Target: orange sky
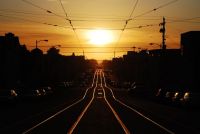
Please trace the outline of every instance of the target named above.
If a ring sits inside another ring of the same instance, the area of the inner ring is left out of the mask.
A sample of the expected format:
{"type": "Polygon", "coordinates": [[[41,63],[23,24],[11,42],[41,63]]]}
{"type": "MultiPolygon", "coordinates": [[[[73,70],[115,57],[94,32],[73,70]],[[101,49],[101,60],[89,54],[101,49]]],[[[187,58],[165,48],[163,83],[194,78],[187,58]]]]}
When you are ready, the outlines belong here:
{"type": "MultiPolygon", "coordinates": [[[[136,18],[128,22],[126,28],[135,27],[132,29],[125,29],[123,32],[116,29],[122,29],[125,24],[125,20],[129,19],[132,10],[137,0],[68,0],[62,0],[63,5],[72,24],[76,28],[89,28],[87,29],[76,29],[76,34],[69,28],[58,27],[41,24],[46,23],[67,27],[70,27],[69,21],[65,20],[65,15],[61,6],[58,0],[26,0],[40,7],[38,8],[19,0],[0,0],[0,22],[1,24],[0,35],[3,35],[7,32],[11,32],[20,37],[21,44],[26,44],[30,50],[34,48],[36,39],[37,40],[49,39],[49,42],[41,42],[38,44],[43,49],[45,49],[41,46],[48,46],[46,49],[51,46],[57,45],[61,45],[61,54],[67,54],[74,52],[78,55],[82,54],[83,49],[79,47],[97,47],[93,43],[92,45],[87,34],[92,28],[102,29],[107,28],[116,30],[109,30],[109,34],[113,37],[109,43],[104,45],[104,47],[96,49],[88,48],[84,48],[86,58],[105,59],[112,59],[114,48],[104,48],[107,47],[130,47],[134,46],[148,49],[159,48],[155,45],[150,47],[149,43],[154,43],[161,44],[161,35],[159,32],[160,27],[158,25],[162,20],[162,16],[166,17],[167,22],[182,20],[181,22],[166,23],[166,40],[168,48],[179,48],[180,38],[180,34],[187,31],[196,30],[200,30],[199,20],[200,14],[199,10],[200,0],[178,0],[172,4],[159,9],[158,10],[136,18]],[[137,28],[136,27],[141,26],[149,25],[153,24],[157,26],[137,28]],[[56,15],[50,14],[42,9],[46,9],[56,14],[56,15]],[[192,20],[186,20],[191,18],[197,18],[192,20]],[[64,48],[69,46],[74,48],[64,48]],[[62,17],[55,16],[57,15],[61,16],[62,17]]],[[[133,13],[131,18],[151,10],[174,0],[139,0],[133,13]]],[[[116,52],[116,56],[121,56],[128,50],[132,50],[127,48],[116,49],[119,53],[116,52]]]]}

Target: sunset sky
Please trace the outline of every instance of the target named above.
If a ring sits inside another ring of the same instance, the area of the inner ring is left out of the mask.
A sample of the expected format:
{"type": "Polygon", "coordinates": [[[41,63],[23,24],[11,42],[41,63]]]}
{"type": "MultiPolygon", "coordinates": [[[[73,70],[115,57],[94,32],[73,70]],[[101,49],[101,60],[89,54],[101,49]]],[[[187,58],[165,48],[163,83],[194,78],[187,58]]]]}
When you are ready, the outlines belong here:
{"type": "Polygon", "coordinates": [[[81,55],[84,50],[87,59],[93,58],[102,60],[103,59],[109,59],[113,58],[113,52],[116,51],[116,56],[120,56],[126,53],[125,51],[131,50],[130,48],[134,46],[138,48],[151,49],[159,48],[160,47],[157,45],[150,46],[149,43],[161,44],[161,33],[159,33],[160,27],[159,25],[162,21],[162,17],[165,16],[167,24],[166,25],[166,40],[167,48],[180,48],[180,34],[184,32],[195,30],[200,30],[200,0],[122,0],[62,0],[63,8],[59,0],[0,0],[0,34],[1,36],[8,32],[11,32],[20,37],[21,44],[25,44],[29,50],[33,49],[35,46],[35,41],[38,40],[48,39],[48,42],[41,42],[37,45],[45,51],[52,46],[61,45],[60,50],[60,54],[70,55],[73,51],[77,55],[81,55]],[[123,27],[130,18],[131,20],[127,22],[126,29],[122,32],[123,27]],[[68,21],[65,15],[65,11],[67,13],[68,21]],[[76,29],[72,31],[72,25],[76,29]],[[99,47],[97,48],[90,48],[92,47],[99,47]],[[51,13],[47,12],[48,9],[51,13]],[[158,9],[155,11],[152,9],[158,9]],[[71,20],[71,26],[69,20],[71,20]]]}

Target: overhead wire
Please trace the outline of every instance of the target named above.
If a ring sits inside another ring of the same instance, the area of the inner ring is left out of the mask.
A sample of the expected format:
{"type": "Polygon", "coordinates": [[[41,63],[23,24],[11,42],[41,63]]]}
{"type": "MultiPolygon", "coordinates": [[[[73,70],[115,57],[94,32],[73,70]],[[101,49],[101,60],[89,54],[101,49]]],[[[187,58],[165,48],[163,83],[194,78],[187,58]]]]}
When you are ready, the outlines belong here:
{"type": "Polygon", "coordinates": [[[179,0],[173,0],[169,2],[159,6],[151,10],[147,11],[132,18],[130,18],[130,20],[134,20],[134,19],[148,14],[152,12],[157,11],[157,10],[165,7],[174,3],[178,1],[179,0]]]}
{"type": "Polygon", "coordinates": [[[191,20],[193,20],[200,19],[200,16],[196,17],[183,19],[179,19],[175,20],[170,19],[172,20],[167,22],[167,23],[171,23],[182,22],[187,22],[187,21],[191,22],[191,20]]]}
{"type": "MultiPolygon", "coordinates": [[[[69,18],[76,18],[74,19],[69,19],[72,21],[81,21],[79,22],[84,21],[82,22],[87,21],[85,22],[89,21],[88,22],[92,21],[90,22],[95,21],[125,21],[126,19],[126,17],[124,16],[120,18],[115,17],[115,19],[112,15],[112,17],[103,17],[99,18],[95,16],[96,17],[90,17],[92,18],[88,17],[78,16],[78,17],[73,15],[71,16],[68,15],[69,18]],[[79,18],[83,18],[84,19],[79,19],[79,18]]],[[[23,14],[26,15],[41,16],[47,15],[50,16],[55,16],[54,14],[50,14],[34,13],[25,11],[17,10],[19,11],[7,9],[0,9],[0,12],[9,13],[23,14]]],[[[66,18],[64,15],[56,14],[63,19],[67,19],[66,18]]],[[[42,7],[42,11],[43,10],[42,6],[41,8],[38,9],[41,9],[42,7]]],[[[37,6],[37,8],[39,7],[41,6],[37,6]]],[[[46,13],[47,8],[45,11],[46,13]]]]}
{"type": "Polygon", "coordinates": [[[134,29],[139,28],[137,29],[148,27],[159,26],[159,24],[147,24],[145,25],[141,25],[133,27],[125,28],[128,29],[134,29]]]}
{"type": "Polygon", "coordinates": [[[121,32],[117,41],[115,45],[114,52],[114,56],[115,58],[115,53],[116,47],[119,43],[122,37],[123,33],[127,26],[129,21],[133,14],[136,8],[139,1],[140,0],[136,0],[136,2],[135,2],[132,10],[129,16],[129,19],[125,21],[125,23],[122,30],[121,31],[121,32]]]}
{"type": "MultiPolygon", "coordinates": [[[[141,17],[145,15],[150,14],[150,13],[158,10],[159,9],[167,6],[178,1],[179,0],[173,0],[169,2],[159,6],[153,9],[138,15],[134,17],[132,17],[133,14],[136,8],[139,1],[140,0],[136,0],[136,1],[133,6],[133,8],[130,14],[128,19],[124,20],[112,20],[115,21],[125,21],[125,23],[123,27],[124,28],[119,29],[115,28],[117,29],[107,29],[110,30],[121,30],[121,32],[117,41],[115,45],[115,47],[116,49],[116,47],[120,41],[123,33],[125,29],[141,28],[146,27],[155,26],[158,24],[151,24],[143,25],[135,27],[131,27],[127,28],[128,22],[132,20],[135,20],[135,18],[141,17]]],[[[72,21],[109,21],[107,20],[101,20],[103,19],[99,20],[98,19],[96,20],[76,19],[72,20],[74,19],[69,19],[69,17],[67,13],[61,0],[58,0],[61,6],[63,11],[64,11],[66,17],[64,17],[53,12],[37,5],[30,2],[26,0],[21,0],[31,5],[47,12],[48,13],[52,14],[61,18],[62,18],[66,19],[69,23],[76,36],[80,43],[80,40],[76,32],[76,29],[88,29],[86,30],[95,29],[97,28],[88,28],[74,27],[74,24],[73,26],[72,21]]],[[[114,52],[115,50],[114,48],[114,52]]]]}
{"type": "MultiPolygon", "coordinates": [[[[139,1],[139,0],[136,1],[131,12],[129,16],[129,19],[123,19],[119,20],[115,19],[110,20],[100,19],[100,20],[98,19],[94,20],[78,19],[69,19],[69,17],[63,5],[61,0],[58,0],[64,12],[66,17],[63,16],[55,13],[54,12],[44,8],[31,2],[26,0],[21,0],[35,7],[45,11],[45,12],[50,13],[63,19],[64,19],[68,20],[73,29],[75,30],[76,29],[91,29],[89,28],[76,28],[72,25],[71,25],[73,20],[74,21],[125,21],[125,23],[122,29],[125,29],[126,29],[126,27],[129,21],[130,21],[138,17],[141,17],[159,9],[167,6],[178,1],[179,0],[173,0],[169,2],[159,6],[151,10],[145,12],[132,18],[130,18],[135,10],[137,5],[139,1]]],[[[135,28],[139,28],[146,27],[148,26],[139,26],[137,27],[133,27],[135,28]]],[[[121,30],[121,29],[117,29],[117,30],[121,30]]],[[[92,29],[94,29],[93,27],[92,29]]]]}
{"type": "Polygon", "coordinates": [[[0,14],[0,17],[12,18],[26,21],[30,22],[35,23],[46,25],[50,26],[59,27],[67,29],[70,29],[70,27],[63,26],[55,24],[54,24],[43,22],[32,20],[19,17],[13,16],[4,15],[0,14]]]}
{"type": "Polygon", "coordinates": [[[34,7],[42,10],[46,12],[46,13],[53,14],[53,15],[63,19],[67,19],[66,18],[62,18],[64,17],[56,13],[54,13],[54,12],[44,8],[31,2],[27,0],[21,0],[24,2],[34,7]]]}
{"type": "MultiPolygon", "coordinates": [[[[82,48],[82,45],[79,37],[78,36],[78,35],[73,25],[71,20],[69,18],[67,13],[61,0],[58,0],[65,14],[66,18],[67,19],[69,23],[72,28],[73,31],[78,41],[82,48]]],[[[84,54],[84,48],[83,50],[83,56],[84,54]]]]}
{"type": "MultiPolygon", "coordinates": [[[[3,12],[7,14],[13,14],[11,13],[16,14],[30,15],[37,16],[42,16],[46,15],[51,16],[56,16],[53,14],[47,14],[35,13],[24,11],[20,11],[8,10],[4,10],[0,9],[0,12],[3,12]]],[[[111,22],[116,21],[125,21],[126,19],[109,18],[103,18],[99,19],[101,18],[95,18],[97,19],[91,18],[93,19],[70,19],[71,21],[86,22],[102,21],[113,21],[111,22]]],[[[60,15],[58,16],[63,18],[61,19],[65,19],[66,21],[66,17],[62,15],[60,15]]],[[[75,17],[73,16],[67,16],[70,17],[75,17]]],[[[74,18],[78,18],[80,17],[76,17],[74,18]]]]}
{"type": "MultiPolygon", "coordinates": [[[[75,29],[86,30],[99,30],[99,28],[97,27],[92,28],[90,27],[75,27],[75,29]]],[[[114,30],[112,31],[118,30],[116,31],[120,30],[124,30],[121,28],[101,28],[101,30],[114,30]]]]}
{"type": "MultiPolygon", "coordinates": [[[[59,27],[69,29],[73,29],[70,27],[64,26],[56,24],[55,24],[44,22],[37,21],[23,18],[14,16],[6,15],[4,15],[0,14],[1,17],[12,18],[26,21],[35,23],[42,24],[46,25],[59,27]]],[[[155,26],[159,24],[148,24],[146,25],[142,25],[133,27],[125,28],[128,29],[134,29],[148,27],[155,26]]],[[[82,27],[74,27],[75,29],[86,30],[98,30],[99,28],[82,27]]],[[[124,30],[121,28],[101,28],[101,30],[110,30],[115,31],[124,30]]]]}
{"type": "MultiPolygon", "coordinates": [[[[93,49],[97,49],[95,48],[102,49],[111,49],[115,47],[82,47],[82,48],[93,49]]],[[[68,46],[61,46],[58,48],[79,48],[81,47],[68,46]]],[[[123,48],[124,49],[130,49],[134,47],[126,46],[124,47],[116,47],[121,49],[123,48]]],[[[42,47],[48,47],[46,48],[51,47],[56,47],[53,45],[51,46],[39,46],[42,47]]],[[[28,46],[31,47],[36,47],[34,46],[28,46]]]]}
{"type": "MultiPolygon", "coordinates": [[[[38,14],[40,13],[35,13],[23,11],[19,11],[9,10],[1,10],[0,8],[0,12],[3,12],[9,14],[11,13],[16,14],[22,14],[27,15],[40,16],[48,15],[49,16],[53,16],[55,15],[47,14],[40,14],[42,13],[38,14]]],[[[63,17],[64,17],[64,16],[63,15],[63,17]]]]}
{"type": "MultiPolygon", "coordinates": [[[[179,19],[167,19],[170,21],[165,22],[169,24],[174,23],[182,22],[195,23],[200,23],[200,21],[198,22],[199,21],[195,22],[190,20],[193,20],[200,19],[200,17],[195,17],[191,18],[179,19]]],[[[159,24],[145,24],[147,25],[143,25],[132,27],[127,28],[125,29],[130,29],[141,28],[148,27],[159,26],[159,24]]]]}
{"type": "Polygon", "coordinates": [[[110,22],[117,21],[126,21],[126,19],[93,19],[87,20],[89,19],[85,20],[87,19],[70,19],[73,21],[84,22],[88,22],[101,21],[112,21],[110,22]]]}
{"type": "MultiPolygon", "coordinates": [[[[134,12],[139,1],[140,0],[137,0],[135,4],[134,5],[133,9],[130,15],[128,20],[126,20],[124,27],[120,35],[116,45],[118,44],[122,36],[122,34],[126,28],[128,24],[128,22],[138,17],[140,17],[150,13],[159,9],[167,6],[178,1],[179,0],[174,0],[159,6],[156,8],[154,8],[154,9],[143,13],[132,18],[131,18],[134,12]]],[[[136,28],[140,28],[154,26],[154,24],[149,24],[151,25],[143,25],[136,27],[128,28],[131,29],[136,28]]],[[[115,58],[115,54],[114,52],[114,56],[115,58]]],[[[115,50],[114,51],[115,53],[115,50]]]]}

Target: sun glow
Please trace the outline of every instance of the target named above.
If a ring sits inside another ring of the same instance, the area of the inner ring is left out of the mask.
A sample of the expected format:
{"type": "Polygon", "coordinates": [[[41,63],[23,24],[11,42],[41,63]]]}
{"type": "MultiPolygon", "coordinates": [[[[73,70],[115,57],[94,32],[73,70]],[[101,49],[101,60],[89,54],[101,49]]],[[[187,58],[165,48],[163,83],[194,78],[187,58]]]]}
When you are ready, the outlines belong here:
{"type": "Polygon", "coordinates": [[[111,32],[107,30],[92,30],[90,31],[89,31],[87,35],[88,35],[89,41],[89,43],[97,46],[105,46],[103,45],[108,44],[112,42],[113,40],[113,36],[111,32]]]}

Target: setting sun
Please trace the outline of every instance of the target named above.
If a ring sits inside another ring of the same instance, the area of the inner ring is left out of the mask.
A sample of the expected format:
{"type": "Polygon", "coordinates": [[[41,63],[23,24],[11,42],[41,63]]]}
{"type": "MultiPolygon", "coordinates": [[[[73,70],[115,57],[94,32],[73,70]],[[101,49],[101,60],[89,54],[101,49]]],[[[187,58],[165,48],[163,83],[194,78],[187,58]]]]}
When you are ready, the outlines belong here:
{"type": "Polygon", "coordinates": [[[102,46],[106,44],[108,44],[113,41],[113,37],[111,32],[107,30],[93,30],[89,31],[87,35],[88,35],[89,41],[89,43],[97,46],[102,46]]]}

